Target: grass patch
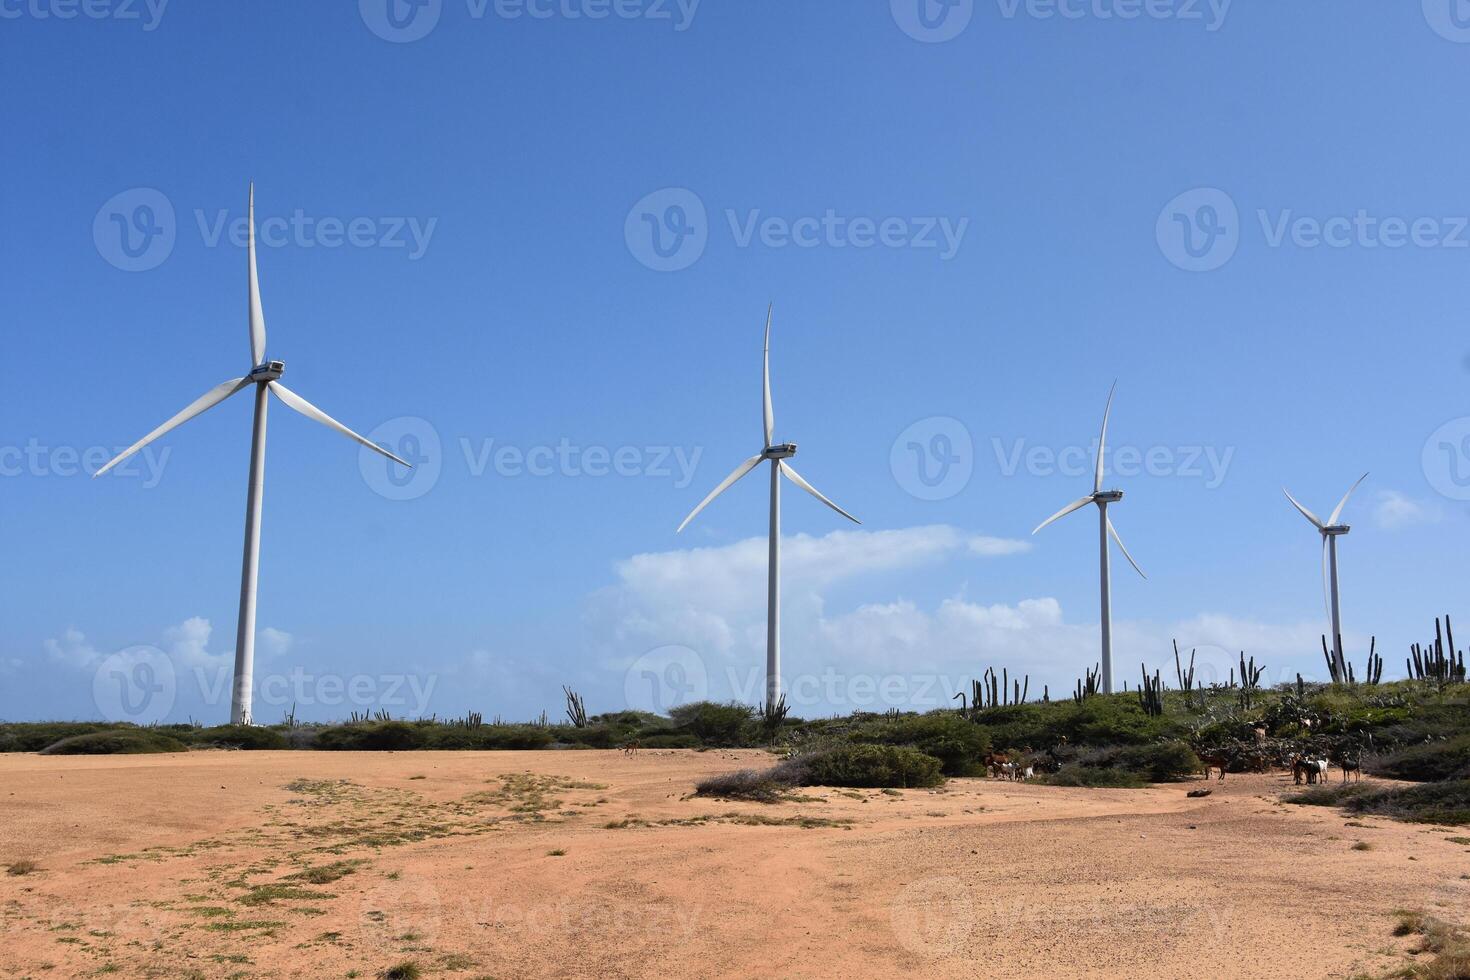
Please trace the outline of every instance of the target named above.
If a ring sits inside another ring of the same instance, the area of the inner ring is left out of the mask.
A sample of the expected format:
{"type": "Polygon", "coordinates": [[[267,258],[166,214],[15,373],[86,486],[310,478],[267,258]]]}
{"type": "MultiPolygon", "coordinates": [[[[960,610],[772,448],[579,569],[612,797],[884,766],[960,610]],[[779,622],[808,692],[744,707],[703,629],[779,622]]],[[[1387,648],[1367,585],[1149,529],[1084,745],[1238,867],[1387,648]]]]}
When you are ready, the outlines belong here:
{"type": "Polygon", "coordinates": [[[96,755],[173,753],[187,751],[187,746],[177,739],[152,731],[134,729],[96,732],[65,738],[48,746],[40,752],[44,755],[96,755]]]}
{"type": "Polygon", "coordinates": [[[1368,851],[1373,850],[1373,846],[1370,842],[1358,841],[1352,845],[1352,849],[1356,851],[1368,851]]]}
{"type": "Polygon", "coordinates": [[[1142,776],[1130,770],[1109,768],[1095,768],[1077,764],[1066,764],[1058,772],[1040,777],[1040,781],[1055,786],[1097,788],[1118,788],[1135,789],[1144,788],[1149,784],[1142,776]]]}
{"type": "Polygon", "coordinates": [[[557,848],[547,852],[547,856],[556,857],[566,856],[567,851],[563,849],[557,848]]]}
{"type": "Polygon", "coordinates": [[[304,881],[311,884],[325,884],[339,880],[368,862],[362,859],[339,861],[320,866],[310,867],[286,876],[287,879],[304,881]]]}
{"type": "Polygon", "coordinates": [[[246,894],[235,900],[239,903],[248,906],[272,905],[279,901],[322,899],[335,898],[333,895],[279,882],[251,886],[246,894]]]}
{"type": "Polygon", "coordinates": [[[377,975],[382,980],[418,980],[423,975],[420,967],[412,961],[405,961],[386,968],[377,975]]]}
{"type": "Polygon", "coordinates": [[[1327,787],[1318,787],[1286,797],[1287,802],[1307,805],[1338,806],[1355,813],[1388,817],[1402,821],[1446,825],[1470,825],[1470,780],[1456,780],[1408,787],[1381,788],[1359,784],[1343,784],[1327,787]]]}
{"type": "Polygon", "coordinates": [[[1392,935],[1400,937],[1418,936],[1419,944],[1411,951],[1412,955],[1433,957],[1426,961],[1416,962],[1392,974],[1393,977],[1414,978],[1421,980],[1463,980],[1470,975],[1470,938],[1463,929],[1418,911],[1399,911],[1392,935]]]}
{"type": "Polygon", "coordinates": [[[31,874],[39,870],[39,865],[35,862],[31,860],[22,860],[11,863],[6,869],[6,873],[11,876],[22,876],[31,874]]]}

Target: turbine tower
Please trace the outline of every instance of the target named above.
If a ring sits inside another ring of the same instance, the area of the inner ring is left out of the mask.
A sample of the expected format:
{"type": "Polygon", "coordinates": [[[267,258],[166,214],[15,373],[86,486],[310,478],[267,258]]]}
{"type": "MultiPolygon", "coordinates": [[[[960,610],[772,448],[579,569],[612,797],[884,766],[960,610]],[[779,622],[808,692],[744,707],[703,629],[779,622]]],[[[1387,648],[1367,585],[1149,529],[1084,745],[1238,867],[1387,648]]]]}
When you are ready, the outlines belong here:
{"type": "Polygon", "coordinates": [[[1337,538],[1350,532],[1350,525],[1339,524],[1339,519],[1350,497],[1367,477],[1366,472],[1347,492],[1339,502],[1327,521],[1323,521],[1300,503],[1283,486],[1283,492],[1291,503],[1321,534],[1323,546],[1324,597],[1326,601],[1332,635],[1333,660],[1338,676],[1346,679],[1346,663],[1342,647],[1339,584],[1337,558],[1337,538]]]}
{"type": "Polygon", "coordinates": [[[253,666],[268,400],[268,392],[294,411],[337,431],[368,448],[404,466],[411,465],[337,421],[278,382],[286,367],[283,361],[266,359],[266,330],[259,292],[256,258],[252,183],[249,190],[248,273],[248,319],[252,369],[246,376],[226,381],[206,393],[95,472],[98,477],[163,435],[247,388],[254,387],[254,418],[245,521],[245,532],[231,712],[231,724],[245,725],[252,724],[253,666]]]}
{"type": "Polygon", "coordinates": [[[1038,526],[1032,533],[1036,533],[1048,525],[1092,503],[1098,507],[1100,526],[1101,639],[1101,667],[1104,693],[1111,694],[1115,690],[1112,657],[1110,555],[1109,540],[1111,536],[1128,562],[1141,577],[1148,578],[1129,553],[1108,514],[1108,505],[1119,502],[1123,497],[1123,491],[1102,489],[1106,438],[1111,406],[1116,386],[1116,381],[1109,394],[1099,439],[1095,467],[1094,489],[1091,494],[1071,503],[1038,526]]]}
{"type": "Polygon", "coordinates": [[[782,699],[780,668],[780,598],[779,594],[780,538],[780,477],[785,477],[842,516],[858,524],[862,523],[814,488],[788,462],[798,451],[795,443],[775,444],[769,361],[772,310],[768,308],[764,350],[763,377],[763,450],[741,464],[722,482],[683,520],[676,533],[681,532],[710,503],[764,461],[772,463],[770,481],[766,706],[768,710],[776,707],[782,699]]]}

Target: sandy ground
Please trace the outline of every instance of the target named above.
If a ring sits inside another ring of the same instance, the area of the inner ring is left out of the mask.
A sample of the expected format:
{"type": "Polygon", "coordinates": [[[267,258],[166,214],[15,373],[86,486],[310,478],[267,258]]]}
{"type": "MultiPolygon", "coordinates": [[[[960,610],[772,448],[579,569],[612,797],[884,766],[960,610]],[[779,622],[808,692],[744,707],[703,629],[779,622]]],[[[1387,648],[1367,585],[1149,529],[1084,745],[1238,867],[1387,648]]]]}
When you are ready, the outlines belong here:
{"type": "Polygon", "coordinates": [[[1460,922],[1470,915],[1470,850],[1449,831],[1278,803],[1286,776],[1231,777],[1205,800],[1185,797],[1199,782],[1138,791],[1083,790],[960,779],[937,791],[810,791],[803,800],[768,806],[687,798],[698,776],[769,762],[760,752],[280,753],[193,752],[185,755],[107,758],[0,756],[0,867],[28,859],[40,868],[26,875],[0,874],[0,977],[373,977],[391,965],[413,960],[427,977],[840,977],[1341,977],[1402,966],[1406,944],[1390,937],[1394,909],[1421,908],[1460,922]]]}

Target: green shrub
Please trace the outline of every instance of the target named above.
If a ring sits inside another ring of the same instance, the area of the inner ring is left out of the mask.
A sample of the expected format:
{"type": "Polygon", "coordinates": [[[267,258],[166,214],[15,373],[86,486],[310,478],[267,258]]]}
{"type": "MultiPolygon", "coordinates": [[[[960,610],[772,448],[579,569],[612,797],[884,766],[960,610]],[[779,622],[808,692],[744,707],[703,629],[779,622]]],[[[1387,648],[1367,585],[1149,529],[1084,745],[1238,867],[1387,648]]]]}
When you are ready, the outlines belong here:
{"type": "Polygon", "coordinates": [[[171,753],[187,751],[187,745],[169,736],[141,729],[119,729],[79,735],[63,739],[43,749],[41,754],[52,755],[98,755],[171,753]]]}
{"type": "Polygon", "coordinates": [[[201,746],[214,746],[246,750],[283,750],[289,747],[285,738],[278,730],[263,727],[236,725],[224,725],[211,728],[192,731],[187,737],[191,744],[201,746]]]}
{"type": "Polygon", "coordinates": [[[642,748],[651,749],[696,749],[702,747],[699,739],[695,735],[660,732],[650,734],[639,734],[632,738],[624,741],[637,741],[642,748]]]}
{"type": "Polygon", "coordinates": [[[1147,781],[1136,773],[1124,769],[1106,768],[1096,768],[1075,764],[1069,764],[1063,766],[1058,772],[1040,777],[1042,782],[1056,786],[1099,788],[1143,788],[1147,786],[1147,781]]]}
{"type": "Polygon", "coordinates": [[[488,725],[473,729],[456,726],[425,725],[418,727],[424,743],[417,747],[441,750],[531,750],[548,748],[555,739],[554,730],[546,727],[527,725],[488,725]]]}
{"type": "Polygon", "coordinates": [[[700,796],[768,803],[780,802],[793,787],[793,783],[787,781],[778,774],[776,769],[762,771],[747,769],[707,777],[696,784],[695,795],[700,796]]]}
{"type": "Polygon", "coordinates": [[[943,782],[940,761],[916,749],[907,747],[883,745],[844,745],[805,760],[806,785],[870,788],[909,788],[937,786],[943,782]]]}
{"type": "Polygon", "coordinates": [[[1138,776],[1146,782],[1172,782],[1199,774],[1203,765],[1192,749],[1184,742],[1175,740],[1150,745],[1113,747],[1094,751],[1083,755],[1079,761],[1085,768],[1122,770],[1138,776]]]}
{"type": "Polygon", "coordinates": [[[426,748],[430,740],[427,731],[422,727],[399,721],[380,722],[325,728],[317,732],[316,747],[325,750],[352,751],[399,751],[426,748]]]}
{"type": "Polygon", "coordinates": [[[0,752],[39,752],[48,746],[67,738],[104,731],[135,731],[135,726],[119,724],[38,722],[34,723],[16,723],[0,725],[0,752]]]}
{"type": "Polygon", "coordinates": [[[1406,821],[1447,825],[1470,825],[1470,780],[1454,780],[1408,787],[1383,789],[1359,784],[1340,784],[1334,787],[1319,787],[1286,797],[1289,802],[1310,805],[1340,806],[1354,813],[1384,816],[1406,821]]]}
{"type": "Polygon", "coordinates": [[[991,750],[991,737],[984,728],[952,711],[942,711],[919,715],[903,715],[892,718],[885,717],[863,725],[853,736],[855,741],[880,744],[912,747],[940,760],[945,775],[957,776],[977,774],[981,769],[983,756],[991,750]]]}
{"type": "Polygon", "coordinates": [[[1368,770],[1375,774],[1403,780],[1425,782],[1470,778],[1470,733],[1444,741],[1433,741],[1409,746],[1365,760],[1368,770]]]}
{"type": "Polygon", "coordinates": [[[696,702],[678,707],[670,712],[672,720],[681,729],[692,735],[704,745],[726,747],[745,744],[747,732],[753,716],[753,709],[749,706],[734,702],[722,704],[713,702],[696,702]]]}

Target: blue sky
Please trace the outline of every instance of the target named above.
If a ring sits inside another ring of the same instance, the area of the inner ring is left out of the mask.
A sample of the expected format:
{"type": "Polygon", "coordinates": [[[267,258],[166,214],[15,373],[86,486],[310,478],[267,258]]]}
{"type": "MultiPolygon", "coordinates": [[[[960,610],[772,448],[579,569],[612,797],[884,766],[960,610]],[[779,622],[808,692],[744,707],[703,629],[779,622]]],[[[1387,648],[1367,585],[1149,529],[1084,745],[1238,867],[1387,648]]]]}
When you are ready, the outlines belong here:
{"type": "Polygon", "coordinates": [[[11,140],[0,181],[8,383],[0,391],[0,485],[9,569],[0,651],[0,718],[110,717],[113,655],[141,645],[173,677],[153,716],[221,719],[228,707],[210,692],[233,650],[249,429],[248,397],[237,397],[161,441],[128,473],[89,480],[83,461],[130,443],[214,384],[248,371],[244,251],[230,237],[255,180],[264,313],[289,385],[338,418],[425,463],[403,487],[346,440],[275,405],[270,420],[260,609],[259,718],[329,718],[384,704],[395,713],[555,714],[567,682],[597,711],[644,703],[649,673],[690,694],[757,700],[763,656],[765,492],[758,477],[741,484],[676,538],[682,516],[758,443],[760,330],[772,301],[777,438],[799,442],[801,473],[865,522],[858,530],[788,487],[785,655],[798,713],[939,703],[991,663],[1066,690],[1097,651],[1097,526],[1084,514],[1029,537],[1032,526],[1090,488],[1085,470],[1109,384],[1119,379],[1111,445],[1136,454],[1114,519],[1150,580],[1114,565],[1119,678],[1165,661],[1171,636],[1221,667],[1243,647],[1282,677],[1319,669],[1323,617],[1317,536],[1280,495],[1281,484],[1324,512],[1366,470],[1343,548],[1344,619],[1355,661],[1375,634],[1392,675],[1438,614],[1459,609],[1470,469],[1466,136],[1446,108],[1470,75],[1470,30],[1442,3],[964,2],[861,2],[509,0],[340,4],[0,0],[0,123],[11,140]],[[909,442],[952,456],[949,482],[926,487],[909,442]]]}

